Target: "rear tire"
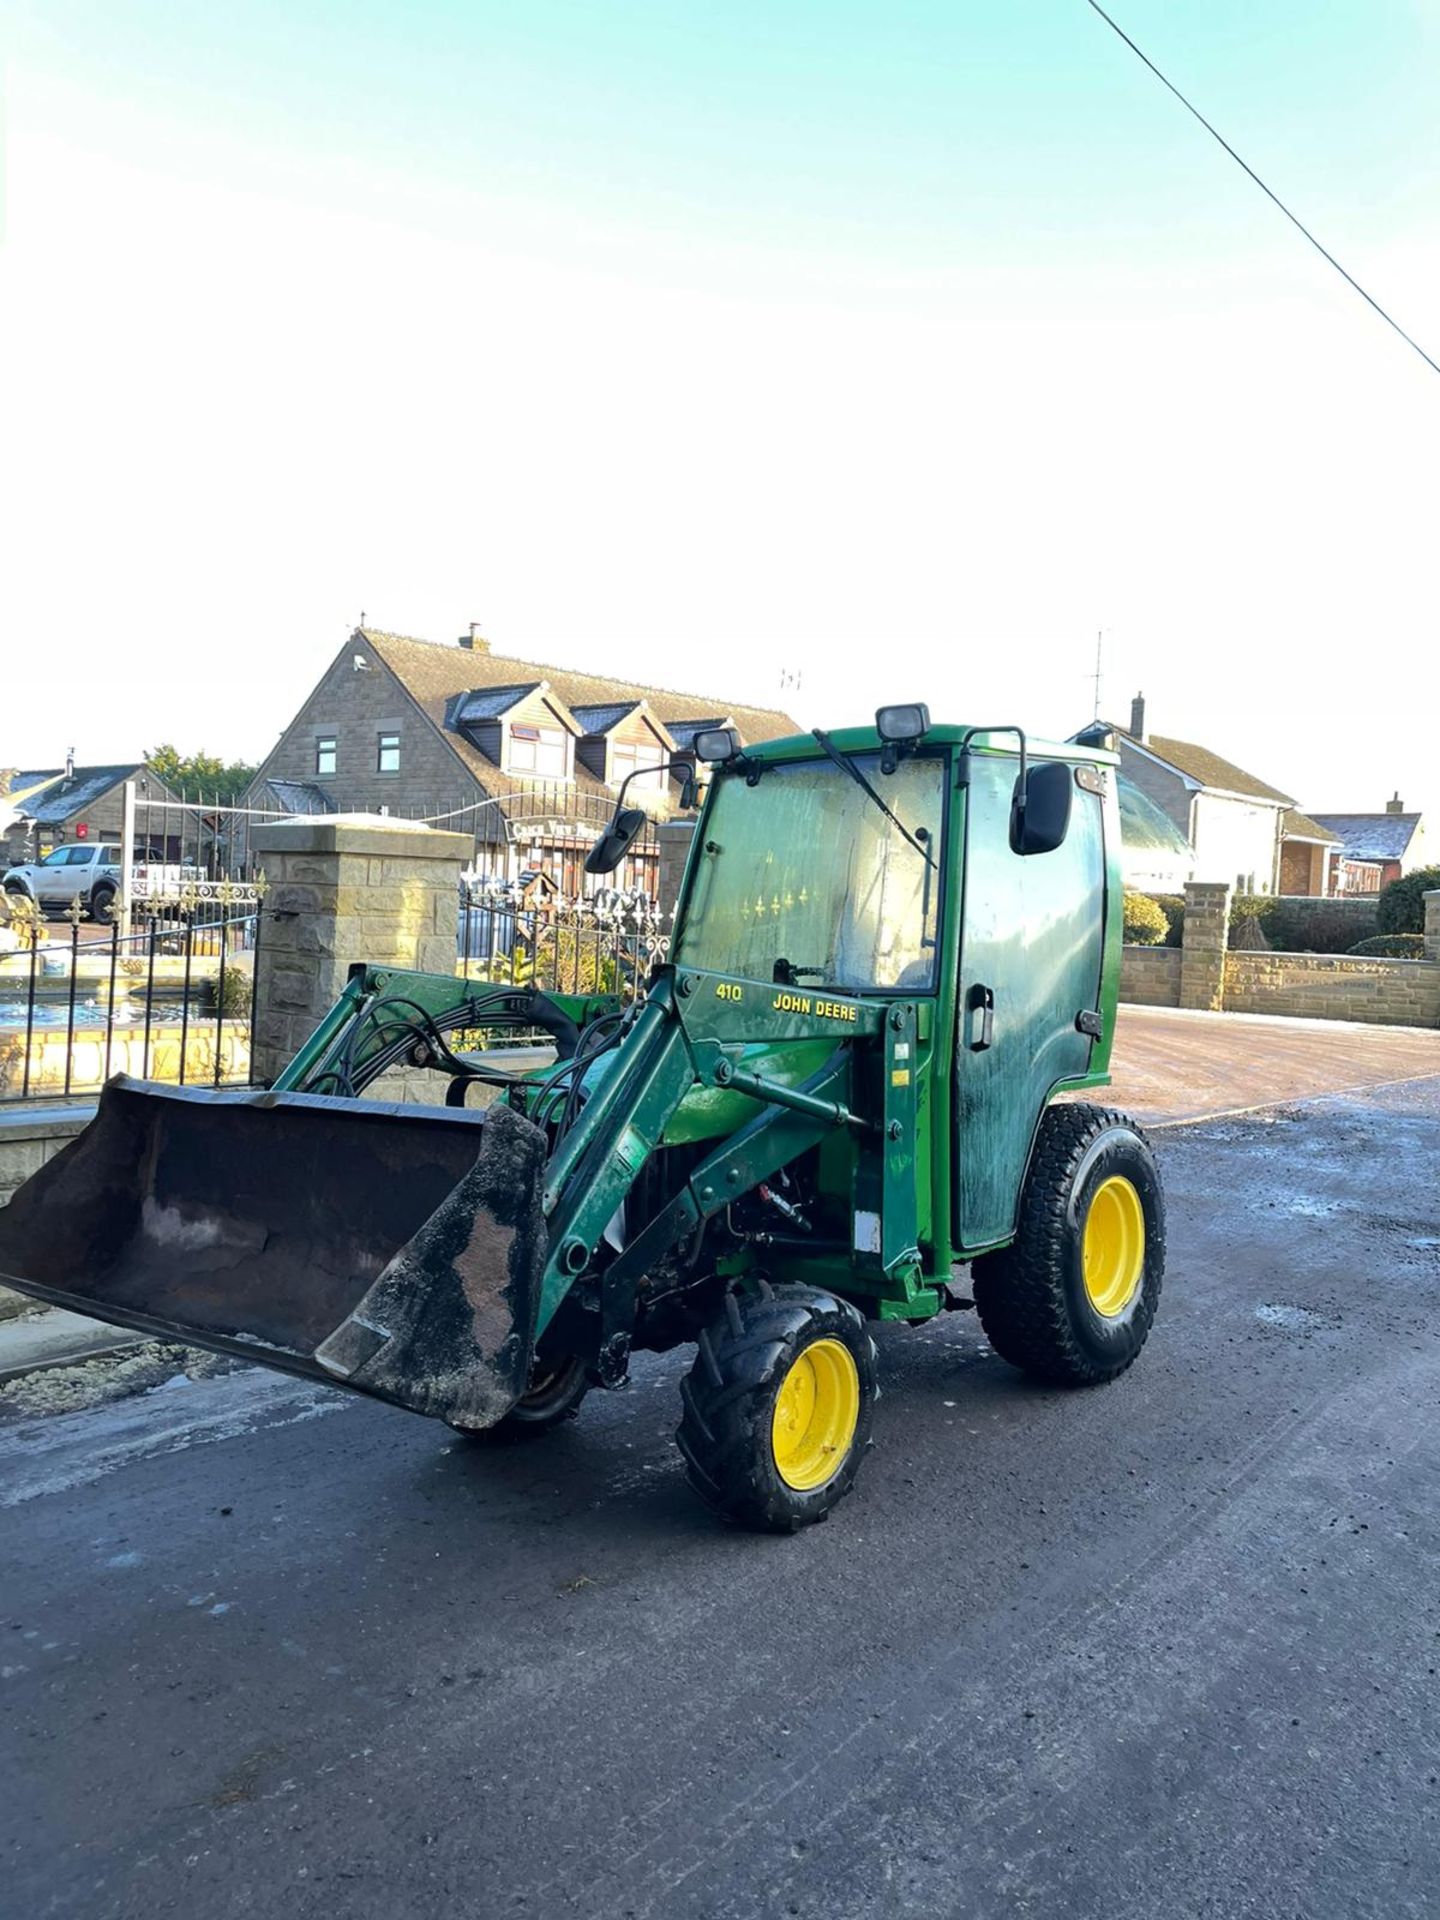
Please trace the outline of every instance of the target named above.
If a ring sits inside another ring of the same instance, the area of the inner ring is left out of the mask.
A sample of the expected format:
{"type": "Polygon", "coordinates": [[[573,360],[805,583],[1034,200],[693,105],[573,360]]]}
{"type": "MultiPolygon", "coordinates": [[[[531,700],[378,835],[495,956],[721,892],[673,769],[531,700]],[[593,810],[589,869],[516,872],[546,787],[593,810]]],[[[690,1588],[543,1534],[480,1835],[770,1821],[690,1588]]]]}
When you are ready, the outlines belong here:
{"type": "Polygon", "coordinates": [[[868,1446],[878,1391],[875,1346],[857,1309],[826,1291],[786,1284],[755,1294],[727,1294],[724,1312],[700,1336],[695,1364],[682,1383],[683,1416],[676,1436],[691,1487],[714,1511],[757,1530],[790,1532],[822,1520],[851,1489],[868,1446]]]}
{"type": "Polygon", "coordinates": [[[96,924],[108,925],[113,917],[115,890],[109,886],[98,885],[90,892],[90,916],[96,924]]]}
{"type": "Polygon", "coordinates": [[[972,1266],[973,1295],[982,1329],[998,1354],[1015,1366],[1050,1385],[1081,1386],[1111,1380],[1134,1362],[1147,1338],[1160,1300],[1165,1260],[1164,1194],[1151,1148],[1139,1126],[1125,1114],[1076,1103],[1051,1106],[1043,1117],[1021,1201],[1017,1236],[1009,1248],[977,1259],[972,1266]]]}
{"type": "Polygon", "coordinates": [[[464,1437],[478,1443],[505,1445],[536,1439],[575,1418],[590,1385],[584,1361],[568,1357],[551,1365],[538,1361],[532,1370],[530,1385],[525,1394],[494,1426],[479,1430],[456,1428],[464,1437]]]}

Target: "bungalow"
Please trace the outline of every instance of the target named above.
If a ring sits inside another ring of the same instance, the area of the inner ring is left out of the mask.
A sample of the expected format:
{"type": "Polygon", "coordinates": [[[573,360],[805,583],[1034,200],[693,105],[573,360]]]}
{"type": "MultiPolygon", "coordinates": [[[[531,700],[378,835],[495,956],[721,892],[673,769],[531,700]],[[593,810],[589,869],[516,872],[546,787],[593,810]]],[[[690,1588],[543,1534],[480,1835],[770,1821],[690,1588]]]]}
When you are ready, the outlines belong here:
{"type": "Polygon", "coordinates": [[[1322,813],[1315,819],[1339,841],[1342,870],[1336,891],[1373,892],[1416,868],[1428,865],[1434,856],[1427,851],[1425,818],[1418,812],[1407,812],[1397,791],[1382,813],[1322,813]]]}

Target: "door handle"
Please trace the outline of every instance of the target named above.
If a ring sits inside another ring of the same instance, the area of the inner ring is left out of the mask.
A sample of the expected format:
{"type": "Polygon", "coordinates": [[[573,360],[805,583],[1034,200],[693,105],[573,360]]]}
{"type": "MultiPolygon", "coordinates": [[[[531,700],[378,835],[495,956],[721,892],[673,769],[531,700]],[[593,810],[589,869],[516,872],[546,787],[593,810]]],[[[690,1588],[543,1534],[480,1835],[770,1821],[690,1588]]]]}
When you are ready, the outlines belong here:
{"type": "Polygon", "coordinates": [[[977,983],[970,988],[967,998],[968,1005],[971,1015],[971,1037],[968,1050],[978,1052],[989,1049],[993,1042],[995,997],[993,988],[977,983]],[[978,1024],[974,1017],[979,1014],[978,1024]]]}

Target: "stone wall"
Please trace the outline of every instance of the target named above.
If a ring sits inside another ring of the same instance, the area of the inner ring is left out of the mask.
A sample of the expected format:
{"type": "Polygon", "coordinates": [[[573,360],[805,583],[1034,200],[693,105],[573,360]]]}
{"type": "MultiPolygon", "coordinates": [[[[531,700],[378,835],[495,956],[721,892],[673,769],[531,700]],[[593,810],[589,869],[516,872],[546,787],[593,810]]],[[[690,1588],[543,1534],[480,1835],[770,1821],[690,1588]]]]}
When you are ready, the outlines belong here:
{"type": "Polygon", "coordinates": [[[1225,958],[1224,1007],[1239,1012],[1344,1020],[1418,1027],[1440,1025],[1440,966],[1429,962],[1366,957],[1231,951],[1225,958]]]}
{"type": "MultiPolygon", "coordinates": [[[[1440,890],[1425,894],[1425,959],[1419,960],[1272,951],[1242,952],[1228,949],[1229,887],[1193,882],[1187,886],[1182,948],[1123,948],[1120,998],[1133,1004],[1426,1027],[1440,1026],[1440,890]]],[[[1317,908],[1337,903],[1316,902],[1317,908]]]]}
{"type": "Polygon", "coordinates": [[[1179,948],[1126,945],[1122,953],[1120,999],[1131,1004],[1171,1007],[1179,1006],[1182,956],[1179,948]]]}
{"type": "Polygon", "coordinates": [[[143,1022],[115,1028],[108,1038],[104,1027],[36,1026],[32,1029],[0,1030],[0,1100],[34,1099],[97,1092],[109,1076],[119,1073],[186,1085],[245,1084],[250,1080],[251,1054],[249,1021],[199,1016],[186,1027],[177,1022],[151,1026],[147,1037],[143,1022]]]}

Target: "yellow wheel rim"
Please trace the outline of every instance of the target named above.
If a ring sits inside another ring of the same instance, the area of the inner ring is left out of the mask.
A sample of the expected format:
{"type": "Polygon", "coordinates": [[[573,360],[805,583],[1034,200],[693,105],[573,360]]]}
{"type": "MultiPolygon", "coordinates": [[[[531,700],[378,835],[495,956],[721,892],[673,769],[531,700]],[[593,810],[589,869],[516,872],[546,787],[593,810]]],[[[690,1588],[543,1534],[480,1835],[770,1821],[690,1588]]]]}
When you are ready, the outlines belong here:
{"type": "Polygon", "coordinates": [[[1145,1260],[1145,1225],[1143,1207],[1135,1185],[1118,1174],[1103,1181],[1091,1199],[1083,1232],[1082,1263],[1085,1291],[1096,1312],[1107,1318],[1116,1318],[1127,1308],[1140,1286],[1145,1260]]]}
{"type": "Polygon", "coordinates": [[[860,1386],[856,1362],[846,1346],[834,1338],[822,1338],[808,1345],[796,1358],[781,1384],[772,1416],[772,1451],[777,1471],[787,1485],[797,1491],[810,1491],[831,1479],[843,1464],[853,1442],[859,1416],[860,1386]]]}

